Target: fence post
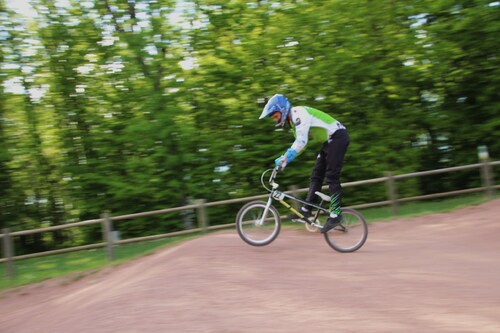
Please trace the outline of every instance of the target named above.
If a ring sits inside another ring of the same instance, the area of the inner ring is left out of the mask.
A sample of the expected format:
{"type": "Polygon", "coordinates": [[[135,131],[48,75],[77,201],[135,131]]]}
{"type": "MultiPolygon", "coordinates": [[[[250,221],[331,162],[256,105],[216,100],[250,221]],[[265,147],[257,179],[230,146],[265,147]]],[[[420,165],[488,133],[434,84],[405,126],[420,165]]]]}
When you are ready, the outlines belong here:
{"type": "Polygon", "coordinates": [[[10,235],[10,232],[8,228],[3,228],[2,232],[4,236],[2,237],[3,241],[2,243],[3,253],[6,260],[5,262],[6,268],[6,274],[7,278],[14,279],[15,275],[14,264],[14,249],[12,239],[10,235]]]}
{"type": "Polygon", "coordinates": [[[393,215],[398,215],[398,208],[397,191],[395,182],[395,178],[391,172],[386,172],[387,182],[387,189],[388,197],[391,203],[391,210],[393,215]]]}
{"type": "Polygon", "coordinates": [[[493,180],[493,175],[492,168],[491,166],[489,157],[485,157],[481,159],[482,164],[481,168],[481,172],[482,184],[485,189],[485,192],[488,199],[493,199],[494,195],[493,180]]]}
{"type": "Polygon", "coordinates": [[[203,229],[203,232],[206,233],[207,231],[208,221],[208,217],[206,209],[206,200],[204,199],[198,199],[200,200],[196,200],[197,208],[197,215],[198,227],[203,229]]]}
{"type": "Polygon", "coordinates": [[[111,261],[114,259],[113,250],[113,241],[111,233],[112,227],[112,223],[111,221],[109,212],[106,212],[101,215],[101,221],[103,237],[103,240],[106,244],[106,252],[108,260],[111,261]]]}

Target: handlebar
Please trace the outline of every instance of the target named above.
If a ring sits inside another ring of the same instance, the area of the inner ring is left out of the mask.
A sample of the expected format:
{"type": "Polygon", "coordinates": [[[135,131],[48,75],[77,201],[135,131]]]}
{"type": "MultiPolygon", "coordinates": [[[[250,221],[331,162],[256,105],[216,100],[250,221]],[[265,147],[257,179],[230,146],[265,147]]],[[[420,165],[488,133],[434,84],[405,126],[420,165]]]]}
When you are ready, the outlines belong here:
{"type": "Polygon", "coordinates": [[[261,183],[264,188],[268,191],[270,192],[275,189],[277,189],[279,185],[276,183],[275,182],[276,177],[279,170],[279,167],[276,167],[272,169],[268,169],[263,172],[261,176],[261,183]],[[264,181],[264,177],[266,173],[267,173],[272,170],[271,177],[270,175],[269,182],[270,186],[271,184],[272,189],[269,189],[266,185],[264,181]]]}
{"type": "Polygon", "coordinates": [[[279,167],[276,166],[273,170],[271,175],[269,179],[269,183],[272,184],[273,184],[279,170],[279,167]]]}

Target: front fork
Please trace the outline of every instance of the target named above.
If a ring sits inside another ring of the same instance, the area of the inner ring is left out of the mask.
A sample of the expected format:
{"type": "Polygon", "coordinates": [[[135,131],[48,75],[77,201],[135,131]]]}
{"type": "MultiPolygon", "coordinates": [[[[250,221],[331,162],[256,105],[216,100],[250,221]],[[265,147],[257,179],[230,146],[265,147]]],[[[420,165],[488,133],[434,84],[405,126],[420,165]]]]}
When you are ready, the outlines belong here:
{"type": "Polygon", "coordinates": [[[259,226],[263,225],[268,212],[272,203],[273,200],[272,193],[270,197],[269,197],[266,205],[262,216],[260,219],[256,220],[256,225],[259,226]]]}
{"type": "Polygon", "coordinates": [[[256,221],[256,225],[259,226],[263,224],[272,203],[273,199],[277,200],[281,203],[286,205],[284,206],[290,207],[287,203],[283,201],[285,195],[281,192],[275,189],[271,192],[271,193],[269,197],[265,208],[262,217],[256,221]]]}

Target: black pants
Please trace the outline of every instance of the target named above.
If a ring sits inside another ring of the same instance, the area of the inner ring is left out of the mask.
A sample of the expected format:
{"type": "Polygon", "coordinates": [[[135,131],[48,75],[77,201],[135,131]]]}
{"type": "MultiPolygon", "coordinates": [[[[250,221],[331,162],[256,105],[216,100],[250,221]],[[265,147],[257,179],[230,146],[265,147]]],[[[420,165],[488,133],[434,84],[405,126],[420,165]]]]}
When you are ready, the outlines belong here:
{"type": "MultiPolygon", "coordinates": [[[[328,185],[331,198],[330,211],[335,214],[340,215],[342,193],[342,189],[340,181],[340,175],[345,156],[349,143],[349,137],[346,130],[337,130],[330,138],[330,140],[324,143],[319,153],[311,175],[309,191],[306,200],[307,202],[315,203],[317,199],[316,191],[320,191],[325,178],[328,185]]],[[[310,209],[312,207],[305,207],[310,209]]]]}

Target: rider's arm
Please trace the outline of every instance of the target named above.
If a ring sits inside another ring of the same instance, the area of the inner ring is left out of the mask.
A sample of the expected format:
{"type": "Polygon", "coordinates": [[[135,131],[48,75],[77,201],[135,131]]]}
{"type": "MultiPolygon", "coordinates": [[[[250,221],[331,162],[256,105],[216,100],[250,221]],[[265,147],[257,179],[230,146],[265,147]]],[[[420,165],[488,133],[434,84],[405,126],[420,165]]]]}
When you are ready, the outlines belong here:
{"type": "Polygon", "coordinates": [[[295,132],[296,138],[292,145],[286,152],[284,155],[286,158],[287,163],[290,163],[306,146],[308,142],[309,131],[311,124],[312,120],[312,116],[308,113],[306,109],[302,107],[294,107],[291,111],[291,115],[292,121],[295,127],[295,132]]]}

